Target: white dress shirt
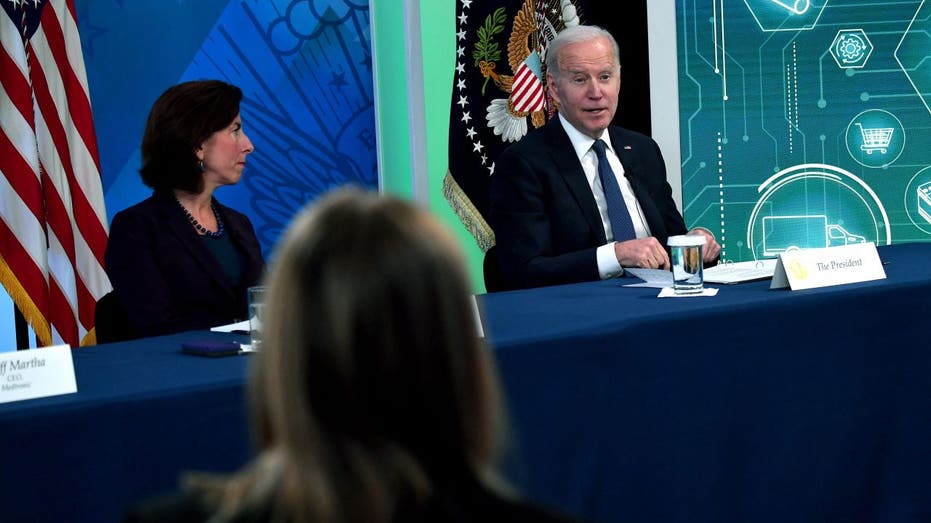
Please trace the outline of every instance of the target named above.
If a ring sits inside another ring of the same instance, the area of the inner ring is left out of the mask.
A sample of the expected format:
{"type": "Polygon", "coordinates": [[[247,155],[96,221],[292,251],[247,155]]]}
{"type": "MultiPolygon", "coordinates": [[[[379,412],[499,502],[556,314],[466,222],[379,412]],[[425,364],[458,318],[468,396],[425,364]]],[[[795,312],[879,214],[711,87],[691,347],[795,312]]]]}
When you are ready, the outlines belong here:
{"type": "MultiPolygon", "coordinates": [[[[583,169],[589,186],[593,194],[608,243],[597,248],[597,261],[600,277],[605,280],[623,274],[623,269],[617,259],[614,250],[614,235],[611,225],[603,189],[597,170],[598,160],[592,147],[596,140],[575,129],[560,113],[559,116],[560,121],[570,140],[583,169]]],[[[609,134],[606,129],[601,136],[606,145],[606,156],[615,175],[634,227],[637,238],[650,237],[651,233],[645,219],[642,209],[624,172],[624,168],[614,150],[609,134]]]]}

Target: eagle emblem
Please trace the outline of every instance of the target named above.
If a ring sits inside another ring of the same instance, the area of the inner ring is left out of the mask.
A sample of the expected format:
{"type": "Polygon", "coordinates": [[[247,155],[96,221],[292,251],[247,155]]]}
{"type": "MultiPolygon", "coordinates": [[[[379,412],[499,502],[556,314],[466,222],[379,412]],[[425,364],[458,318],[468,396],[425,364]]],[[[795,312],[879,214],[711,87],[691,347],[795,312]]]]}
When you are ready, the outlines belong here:
{"type": "Polygon", "coordinates": [[[488,203],[488,191],[495,168],[495,160],[507,145],[519,140],[528,133],[530,126],[540,127],[555,114],[555,108],[547,96],[545,85],[545,54],[548,43],[565,27],[583,24],[580,5],[585,0],[459,0],[457,4],[456,61],[450,112],[449,147],[449,167],[443,182],[443,195],[484,252],[495,244],[494,233],[484,218],[488,203]]]}
{"type": "Polygon", "coordinates": [[[570,0],[555,0],[545,1],[525,0],[513,19],[512,27],[507,46],[507,63],[513,74],[498,74],[496,70],[500,56],[498,45],[493,39],[495,35],[503,31],[506,15],[503,7],[488,16],[478,31],[478,37],[473,52],[474,61],[486,81],[482,88],[483,96],[490,80],[498,90],[507,94],[506,98],[493,98],[486,109],[486,119],[489,127],[506,142],[516,142],[528,132],[528,116],[534,127],[541,127],[553,112],[547,98],[545,86],[544,56],[548,44],[561,29],[580,24],[577,6],[570,0]]]}

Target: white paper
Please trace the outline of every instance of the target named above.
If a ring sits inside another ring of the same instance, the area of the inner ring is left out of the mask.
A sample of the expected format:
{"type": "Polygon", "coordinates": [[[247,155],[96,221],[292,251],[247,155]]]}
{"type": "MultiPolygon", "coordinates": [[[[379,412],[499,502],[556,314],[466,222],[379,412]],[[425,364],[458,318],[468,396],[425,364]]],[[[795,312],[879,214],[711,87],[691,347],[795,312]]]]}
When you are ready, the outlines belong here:
{"type": "Polygon", "coordinates": [[[673,284],[673,279],[672,272],[668,270],[657,269],[625,268],[625,272],[642,280],[642,283],[625,284],[624,287],[637,287],[662,288],[671,287],[673,284]]]}
{"type": "Polygon", "coordinates": [[[676,294],[673,288],[663,288],[657,297],[660,298],[677,298],[700,297],[706,297],[715,296],[718,292],[718,288],[703,288],[701,293],[687,294],[676,294]]]}
{"type": "Polygon", "coordinates": [[[704,283],[731,284],[745,282],[773,277],[777,262],[777,258],[754,261],[729,263],[722,263],[716,266],[703,269],[704,283]]]}
{"type": "Polygon", "coordinates": [[[210,329],[213,332],[232,332],[236,331],[245,332],[250,332],[250,320],[244,320],[239,322],[231,324],[214,327],[210,329]]]}

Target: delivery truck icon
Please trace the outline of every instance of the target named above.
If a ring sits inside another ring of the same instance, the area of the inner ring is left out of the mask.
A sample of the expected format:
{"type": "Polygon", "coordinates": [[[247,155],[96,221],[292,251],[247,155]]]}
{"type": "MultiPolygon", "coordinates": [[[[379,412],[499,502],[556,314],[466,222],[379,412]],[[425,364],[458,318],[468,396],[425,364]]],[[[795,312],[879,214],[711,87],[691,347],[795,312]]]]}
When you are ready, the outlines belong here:
{"type": "Polygon", "coordinates": [[[763,256],[776,256],[781,253],[808,248],[817,248],[842,245],[866,243],[865,237],[850,233],[839,225],[829,224],[825,215],[796,215],[792,216],[769,216],[763,217],[763,256]]]}
{"type": "Polygon", "coordinates": [[[917,193],[918,201],[917,199],[918,213],[929,223],[931,223],[931,181],[922,184],[917,187],[917,193]]]}

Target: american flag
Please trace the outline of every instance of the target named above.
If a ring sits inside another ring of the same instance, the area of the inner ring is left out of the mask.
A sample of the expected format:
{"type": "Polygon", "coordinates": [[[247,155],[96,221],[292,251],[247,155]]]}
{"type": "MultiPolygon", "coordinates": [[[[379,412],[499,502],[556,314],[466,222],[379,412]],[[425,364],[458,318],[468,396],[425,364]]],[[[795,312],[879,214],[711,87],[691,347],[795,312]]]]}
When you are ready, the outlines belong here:
{"type": "Polygon", "coordinates": [[[543,110],[546,105],[546,101],[542,79],[542,66],[540,58],[536,51],[532,51],[520,65],[514,76],[513,88],[509,99],[517,112],[531,112],[543,110]]]}
{"type": "Polygon", "coordinates": [[[97,300],[112,289],[102,266],[108,234],[97,149],[86,77],[73,0],[0,0],[0,39],[3,45],[0,54],[0,281],[32,327],[41,346],[64,343],[74,346],[94,343],[94,308],[97,300]]]}

